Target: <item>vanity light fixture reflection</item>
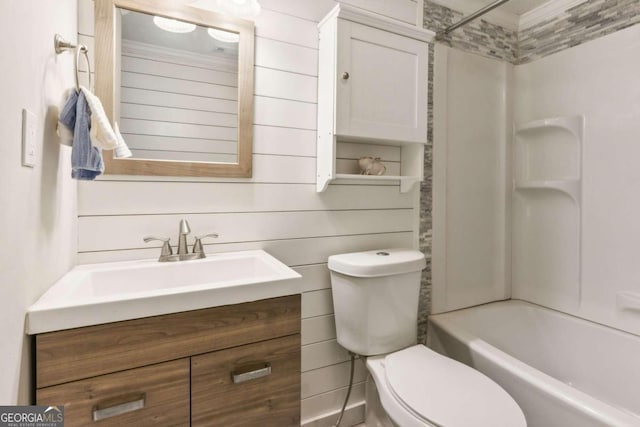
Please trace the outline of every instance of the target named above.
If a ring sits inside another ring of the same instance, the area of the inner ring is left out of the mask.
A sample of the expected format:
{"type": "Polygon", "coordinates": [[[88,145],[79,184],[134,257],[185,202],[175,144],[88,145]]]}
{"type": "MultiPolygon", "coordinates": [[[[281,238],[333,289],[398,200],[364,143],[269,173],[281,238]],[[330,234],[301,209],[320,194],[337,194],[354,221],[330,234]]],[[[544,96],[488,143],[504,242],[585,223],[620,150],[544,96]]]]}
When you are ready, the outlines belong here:
{"type": "Polygon", "coordinates": [[[192,32],[196,29],[196,25],[194,24],[172,19],[157,16],[153,16],[153,21],[155,25],[163,30],[174,33],[188,33],[192,32]]]}
{"type": "Polygon", "coordinates": [[[207,31],[210,37],[223,42],[230,43],[239,43],[239,38],[240,40],[239,34],[231,32],[210,28],[207,31]]]}

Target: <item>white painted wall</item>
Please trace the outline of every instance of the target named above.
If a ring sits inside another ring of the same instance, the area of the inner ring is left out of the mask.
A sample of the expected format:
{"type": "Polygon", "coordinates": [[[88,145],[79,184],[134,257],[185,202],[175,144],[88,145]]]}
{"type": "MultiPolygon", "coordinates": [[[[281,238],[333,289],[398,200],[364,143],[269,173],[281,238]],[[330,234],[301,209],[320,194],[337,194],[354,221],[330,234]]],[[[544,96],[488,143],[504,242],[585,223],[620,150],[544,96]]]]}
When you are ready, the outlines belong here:
{"type": "Polygon", "coordinates": [[[32,398],[31,357],[30,339],[24,334],[25,311],[52,283],[72,267],[76,250],[76,184],[70,178],[70,148],[60,146],[55,133],[58,106],[64,101],[64,90],[73,85],[73,57],[72,53],[56,56],[53,47],[54,34],[59,33],[72,42],[76,39],[76,0],[7,0],[0,3],[0,25],[4,35],[0,40],[2,55],[0,66],[2,100],[0,107],[0,318],[2,341],[0,360],[3,374],[0,383],[0,405],[29,404],[32,398]],[[33,169],[21,167],[21,111],[25,107],[37,115],[37,166],[33,169]]]}
{"type": "Polygon", "coordinates": [[[583,185],[582,220],[582,281],[579,291],[570,298],[555,299],[527,289],[514,288],[514,297],[539,294],[545,305],[598,322],[610,325],[640,335],[640,264],[638,260],[638,243],[640,239],[640,166],[640,84],[637,79],[640,68],[640,25],[632,27],[528,64],[515,67],[516,97],[514,122],[520,123],[543,118],[584,114],[586,119],[582,169],[583,185]],[[626,309],[615,302],[619,292],[625,292],[636,298],[636,309],[626,309]]]}
{"type": "Polygon", "coordinates": [[[434,93],[434,186],[433,195],[432,314],[507,298],[510,290],[508,214],[509,199],[507,169],[511,92],[513,65],[440,45],[436,45],[434,93]]]}
{"type": "MultiPolygon", "coordinates": [[[[175,245],[178,220],[188,218],[194,233],[219,232],[220,238],[206,245],[206,252],[214,252],[262,248],[302,274],[302,420],[305,425],[330,425],[344,398],[348,381],[348,354],[336,344],[331,289],[326,261],[330,254],[387,247],[418,247],[419,191],[401,195],[398,185],[332,185],[324,194],[315,192],[316,117],[318,53],[317,24],[336,3],[332,0],[260,0],[263,10],[256,22],[256,62],[253,177],[249,179],[193,179],[108,176],[79,186],[79,263],[86,263],[157,257],[160,248],[144,245],[142,237],[149,234],[171,236],[175,245]]],[[[366,369],[359,362],[351,402],[357,405],[344,424],[362,422],[366,369]]],[[[79,0],[79,37],[86,44],[93,46],[93,4],[91,0],[79,0]]],[[[354,160],[348,143],[339,154],[341,164],[354,160]]],[[[398,152],[379,153],[393,166],[398,152]]]]}

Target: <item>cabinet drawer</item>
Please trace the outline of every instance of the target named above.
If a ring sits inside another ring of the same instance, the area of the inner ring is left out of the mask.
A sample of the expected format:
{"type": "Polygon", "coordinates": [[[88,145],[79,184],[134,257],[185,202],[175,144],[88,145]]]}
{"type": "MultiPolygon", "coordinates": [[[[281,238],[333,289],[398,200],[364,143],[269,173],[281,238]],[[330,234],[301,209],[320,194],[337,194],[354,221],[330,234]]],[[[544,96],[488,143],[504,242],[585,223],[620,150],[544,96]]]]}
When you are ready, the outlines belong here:
{"type": "Polygon", "coordinates": [[[36,391],[37,405],[64,405],[65,427],[97,425],[101,426],[190,426],[190,373],[189,358],[178,360],[45,388],[36,391]]]}
{"type": "Polygon", "coordinates": [[[194,357],[191,362],[192,388],[192,426],[258,427],[279,426],[300,426],[300,334],[287,337],[270,340],[194,357]]]}
{"type": "Polygon", "coordinates": [[[37,364],[36,387],[40,388],[119,371],[242,345],[257,341],[295,334],[300,332],[300,295],[289,296],[252,302],[106,324],[36,335],[36,358],[37,364]]]}

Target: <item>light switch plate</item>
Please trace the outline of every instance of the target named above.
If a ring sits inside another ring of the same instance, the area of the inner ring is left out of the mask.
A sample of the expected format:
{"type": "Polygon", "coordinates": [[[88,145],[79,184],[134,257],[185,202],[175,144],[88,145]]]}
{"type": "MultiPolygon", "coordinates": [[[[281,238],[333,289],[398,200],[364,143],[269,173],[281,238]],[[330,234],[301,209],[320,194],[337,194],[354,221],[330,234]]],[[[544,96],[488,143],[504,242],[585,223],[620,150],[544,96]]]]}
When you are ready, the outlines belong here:
{"type": "Polygon", "coordinates": [[[23,108],[22,113],[22,165],[28,167],[35,167],[36,163],[36,146],[37,116],[33,113],[23,108]]]}

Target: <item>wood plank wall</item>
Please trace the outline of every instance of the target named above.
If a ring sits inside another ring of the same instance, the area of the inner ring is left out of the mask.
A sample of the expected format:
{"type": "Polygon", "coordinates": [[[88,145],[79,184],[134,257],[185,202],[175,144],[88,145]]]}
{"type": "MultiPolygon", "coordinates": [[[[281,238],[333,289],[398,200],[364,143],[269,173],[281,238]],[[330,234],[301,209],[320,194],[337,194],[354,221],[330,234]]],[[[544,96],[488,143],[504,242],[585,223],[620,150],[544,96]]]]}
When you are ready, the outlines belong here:
{"type": "MultiPolygon", "coordinates": [[[[315,193],[316,116],[318,44],[317,23],[335,4],[334,0],[260,0],[263,10],[256,22],[256,34],[254,172],[251,179],[200,179],[106,176],[95,182],[79,182],[79,264],[158,257],[159,247],[145,245],[141,240],[144,235],[170,236],[175,245],[179,219],[188,219],[195,234],[218,231],[220,238],[205,245],[208,253],[262,248],[302,274],[302,424],[309,426],[331,425],[344,399],[348,382],[348,354],[336,343],[332,299],[326,258],[332,254],[388,247],[418,247],[419,193],[414,189],[411,193],[401,194],[397,185],[331,185],[325,193],[315,193]]],[[[93,0],[79,0],[79,42],[88,45],[93,56],[93,0]]],[[[357,405],[345,421],[355,424],[362,421],[366,368],[358,362],[351,403],[357,405]]],[[[399,154],[393,149],[371,146],[371,154],[381,156],[392,170],[399,169],[399,154]]],[[[349,170],[361,148],[342,143],[338,157],[345,170],[349,170]]],[[[415,8],[415,1],[405,0],[415,8]]],[[[405,15],[407,8],[398,8],[405,15]]]]}
{"type": "Polygon", "coordinates": [[[209,61],[204,55],[191,52],[177,52],[169,49],[159,52],[155,46],[124,40],[122,45],[120,104],[120,129],[135,158],[222,162],[237,162],[237,93],[238,79],[237,64],[223,56],[218,60],[212,55],[209,61]]]}

